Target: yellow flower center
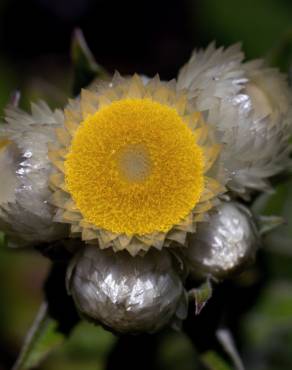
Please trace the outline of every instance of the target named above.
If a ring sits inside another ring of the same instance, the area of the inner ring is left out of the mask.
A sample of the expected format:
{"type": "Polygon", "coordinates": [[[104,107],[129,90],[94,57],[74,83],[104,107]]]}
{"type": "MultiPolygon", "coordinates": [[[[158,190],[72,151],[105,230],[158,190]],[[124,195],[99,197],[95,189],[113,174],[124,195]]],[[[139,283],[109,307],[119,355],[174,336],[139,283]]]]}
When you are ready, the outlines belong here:
{"type": "Polygon", "coordinates": [[[116,233],[123,233],[129,235],[142,235],[155,232],[166,232],[179,223],[190,213],[200,198],[204,185],[203,169],[204,165],[203,152],[196,142],[196,138],[194,134],[174,108],[145,98],[143,99],[123,99],[112,103],[86,118],[75,133],[70,149],[65,161],[65,179],[66,187],[86,221],[98,227],[116,233]]]}

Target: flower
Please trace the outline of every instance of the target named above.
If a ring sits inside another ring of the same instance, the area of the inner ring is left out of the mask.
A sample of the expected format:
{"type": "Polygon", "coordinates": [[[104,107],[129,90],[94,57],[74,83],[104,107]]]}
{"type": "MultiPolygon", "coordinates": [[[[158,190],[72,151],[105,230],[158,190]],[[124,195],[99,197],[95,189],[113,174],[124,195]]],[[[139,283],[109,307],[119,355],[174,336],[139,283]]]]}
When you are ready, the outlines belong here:
{"type": "Polygon", "coordinates": [[[115,251],[127,249],[133,256],[152,247],[160,248],[168,246],[174,241],[184,245],[187,233],[195,231],[196,223],[204,219],[206,213],[216,202],[216,198],[224,189],[225,180],[217,160],[220,147],[214,139],[211,131],[198,111],[189,108],[185,94],[175,92],[175,83],[161,83],[158,77],[144,84],[139,76],[126,79],[116,75],[110,84],[96,85],[89,90],[83,90],[80,99],[72,100],[66,110],[64,127],[56,129],[59,145],[50,145],[49,156],[58,171],[50,178],[53,191],[52,203],[59,208],[55,220],[71,224],[71,232],[91,244],[98,244],[101,249],[112,247],[115,251]]]}
{"type": "Polygon", "coordinates": [[[233,201],[227,202],[221,203],[210,215],[210,219],[208,223],[202,223],[198,228],[196,234],[189,236],[189,242],[188,247],[184,251],[184,255],[191,274],[198,277],[205,276],[210,276],[221,279],[242,268],[253,261],[260,242],[259,235],[255,222],[251,213],[245,206],[233,201]]]}
{"type": "Polygon", "coordinates": [[[290,167],[291,163],[289,157],[291,150],[289,143],[292,123],[291,104],[291,94],[284,75],[280,74],[277,69],[267,68],[262,60],[257,60],[246,63],[242,63],[244,56],[240,49],[240,45],[234,45],[226,49],[217,48],[212,43],[205,51],[201,50],[194,52],[190,60],[181,70],[178,77],[178,89],[187,89],[190,102],[201,111],[205,111],[205,119],[217,129],[217,133],[224,145],[222,151],[222,159],[230,177],[227,187],[239,195],[247,196],[251,190],[266,190],[270,187],[267,179],[290,167]]]}
{"type": "Polygon", "coordinates": [[[72,296],[81,315],[91,321],[112,329],[116,332],[122,333],[155,332],[171,321],[176,327],[181,320],[186,318],[187,310],[187,301],[181,278],[175,269],[169,252],[152,250],[144,256],[131,257],[127,251],[115,253],[112,249],[101,250],[95,246],[87,246],[81,250],[80,254],[75,257],[68,271],[67,278],[68,289],[72,296]]]}
{"type": "Polygon", "coordinates": [[[67,229],[64,225],[53,222],[53,207],[48,202],[51,195],[48,185],[49,174],[51,169],[47,153],[47,143],[55,140],[55,129],[63,120],[63,113],[59,110],[52,112],[44,102],[32,105],[32,111],[31,115],[15,107],[8,107],[6,111],[6,118],[4,123],[0,125],[0,163],[1,181],[0,204],[0,227],[9,237],[10,244],[14,246],[35,244],[39,242],[48,242],[59,239],[68,234],[67,229]]]}
{"type": "Polygon", "coordinates": [[[152,79],[136,76],[123,78],[117,73],[111,81],[95,82],[81,92],[80,96],[69,102],[64,111],[51,111],[45,103],[33,104],[31,115],[11,106],[6,113],[6,122],[0,126],[0,170],[3,177],[0,194],[0,226],[9,236],[14,245],[20,244],[29,245],[41,242],[51,242],[47,253],[61,246],[73,257],[67,269],[67,287],[81,316],[120,333],[154,332],[169,324],[177,328],[186,316],[188,301],[184,285],[187,275],[199,280],[206,279],[219,280],[239,271],[253,260],[260,242],[256,221],[248,208],[233,200],[239,195],[246,198],[252,190],[262,191],[268,188],[268,178],[288,168],[291,149],[288,141],[291,133],[291,94],[283,77],[277,70],[266,68],[261,60],[243,63],[244,56],[237,44],[224,50],[211,45],[204,51],[195,51],[189,62],[181,70],[177,81],[163,82],[157,77],[152,79]],[[231,194],[222,196],[227,187],[231,194]]]}

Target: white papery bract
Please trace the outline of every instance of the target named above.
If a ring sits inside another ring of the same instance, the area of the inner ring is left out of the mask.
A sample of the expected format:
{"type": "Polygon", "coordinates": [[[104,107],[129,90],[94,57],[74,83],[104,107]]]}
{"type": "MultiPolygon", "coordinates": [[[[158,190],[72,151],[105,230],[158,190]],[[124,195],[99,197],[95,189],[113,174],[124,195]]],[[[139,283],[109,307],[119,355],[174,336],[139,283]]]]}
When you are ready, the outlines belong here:
{"type": "Polygon", "coordinates": [[[234,45],[226,49],[220,48],[216,49],[213,43],[205,51],[201,50],[194,52],[189,62],[181,69],[178,79],[178,89],[186,89],[190,100],[194,106],[205,114],[205,119],[216,128],[219,136],[223,144],[222,157],[225,167],[229,174],[230,180],[227,186],[233,191],[243,196],[247,196],[250,190],[266,190],[270,187],[267,179],[290,167],[289,155],[292,151],[288,142],[291,132],[292,121],[291,108],[291,93],[284,76],[275,69],[265,67],[263,60],[258,60],[243,64],[244,55],[241,51],[240,45],[234,45]]]}
{"type": "Polygon", "coordinates": [[[196,276],[212,276],[218,278],[223,278],[242,268],[254,260],[255,254],[259,245],[259,237],[255,223],[252,215],[248,209],[242,205],[236,202],[222,202],[220,206],[210,214],[210,218],[209,222],[200,224],[196,234],[189,236],[189,244],[185,251],[185,258],[190,270],[191,275],[196,276]]]}
{"type": "Polygon", "coordinates": [[[52,222],[53,208],[48,202],[51,195],[48,184],[51,166],[48,160],[48,143],[55,141],[55,128],[63,122],[63,113],[57,109],[54,113],[44,102],[32,105],[31,115],[15,107],[7,107],[5,121],[0,127],[0,171],[1,175],[0,202],[0,229],[9,236],[8,240],[12,246],[24,246],[42,242],[47,242],[58,239],[67,234],[66,226],[52,222]]]}
{"type": "Polygon", "coordinates": [[[171,322],[184,319],[187,313],[187,302],[181,278],[174,269],[170,254],[166,251],[151,250],[144,256],[131,257],[127,251],[117,252],[110,250],[101,250],[95,246],[87,246],[72,262],[67,274],[67,280],[68,290],[72,295],[76,305],[82,316],[90,321],[98,323],[116,332],[122,333],[155,332],[171,322]]]}

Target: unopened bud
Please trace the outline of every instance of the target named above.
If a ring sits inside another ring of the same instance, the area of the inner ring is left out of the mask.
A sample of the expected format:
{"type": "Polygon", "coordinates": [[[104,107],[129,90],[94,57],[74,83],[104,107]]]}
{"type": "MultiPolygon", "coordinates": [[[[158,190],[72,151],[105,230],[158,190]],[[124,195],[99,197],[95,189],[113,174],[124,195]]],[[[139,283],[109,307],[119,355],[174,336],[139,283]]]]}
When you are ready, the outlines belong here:
{"type": "Polygon", "coordinates": [[[191,274],[200,276],[209,275],[220,278],[224,277],[246,265],[249,262],[253,260],[259,243],[258,233],[252,215],[247,208],[240,204],[235,202],[225,202],[220,205],[210,216],[209,222],[200,224],[196,233],[190,236],[189,245],[186,251],[186,259],[190,269],[191,274]]]}
{"type": "Polygon", "coordinates": [[[110,250],[101,250],[94,246],[87,246],[75,260],[75,267],[68,270],[67,280],[70,292],[81,315],[89,320],[100,324],[116,332],[123,333],[154,332],[176,319],[186,315],[186,303],[184,289],[181,279],[173,267],[171,257],[167,252],[151,251],[144,256],[133,257],[126,252],[114,252],[110,250]],[[183,310],[185,314],[181,315],[183,310]]]}

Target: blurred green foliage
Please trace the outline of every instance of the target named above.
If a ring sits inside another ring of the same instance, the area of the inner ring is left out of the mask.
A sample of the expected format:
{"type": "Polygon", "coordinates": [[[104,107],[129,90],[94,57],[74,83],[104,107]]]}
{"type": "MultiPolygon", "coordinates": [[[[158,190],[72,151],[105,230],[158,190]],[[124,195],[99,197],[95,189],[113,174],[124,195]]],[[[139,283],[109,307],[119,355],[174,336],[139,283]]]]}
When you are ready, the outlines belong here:
{"type": "Polygon", "coordinates": [[[291,16],[292,12],[292,2],[288,0],[246,0],[242,1],[226,0],[203,0],[199,2],[199,11],[196,15],[194,22],[198,22],[204,38],[207,40],[217,40],[221,44],[227,45],[231,43],[241,42],[248,58],[256,58],[270,53],[272,49],[277,48],[289,34],[290,50],[291,52],[292,36],[292,20],[291,16]]]}

